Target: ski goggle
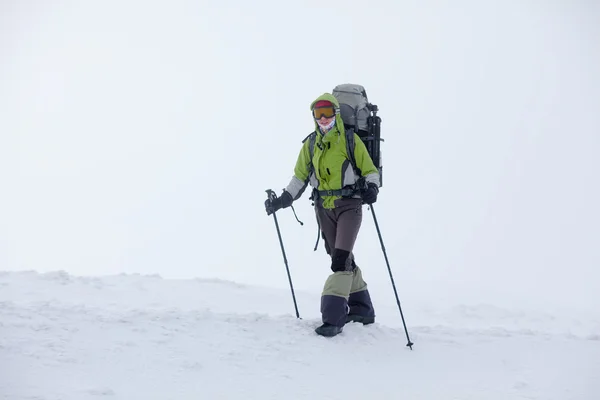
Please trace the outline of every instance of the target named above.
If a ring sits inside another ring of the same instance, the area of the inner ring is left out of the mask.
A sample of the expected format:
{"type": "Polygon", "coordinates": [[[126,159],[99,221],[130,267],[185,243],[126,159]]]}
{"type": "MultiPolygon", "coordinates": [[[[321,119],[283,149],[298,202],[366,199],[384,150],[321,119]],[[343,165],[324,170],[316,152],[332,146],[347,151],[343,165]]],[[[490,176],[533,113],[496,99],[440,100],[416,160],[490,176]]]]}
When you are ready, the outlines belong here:
{"type": "Polygon", "coordinates": [[[319,120],[320,119],[324,116],[326,118],[331,118],[335,116],[336,115],[336,111],[334,107],[330,106],[325,107],[314,108],[313,111],[313,116],[315,120],[319,120]]]}

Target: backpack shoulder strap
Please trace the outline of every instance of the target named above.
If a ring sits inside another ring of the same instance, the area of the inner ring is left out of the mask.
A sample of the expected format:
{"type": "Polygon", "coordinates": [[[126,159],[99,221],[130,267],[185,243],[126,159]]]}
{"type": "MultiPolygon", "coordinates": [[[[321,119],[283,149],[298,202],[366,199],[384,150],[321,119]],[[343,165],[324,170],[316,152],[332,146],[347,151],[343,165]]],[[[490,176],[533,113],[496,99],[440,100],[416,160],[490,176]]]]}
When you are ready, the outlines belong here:
{"type": "Polygon", "coordinates": [[[317,132],[314,131],[312,132],[305,137],[302,141],[302,143],[306,142],[306,140],[310,139],[312,135],[313,135],[317,132]]]}
{"type": "Polygon", "coordinates": [[[355,146],[355,134],[353,128],[348,128],[350,129],[346,129],[346,139],[347,153],[349,157],[349,160],[351,163],[355,172],[361,177],[362,175],[361,171],[358,167],[356,163],[354,152],[355,146]]]}
{"type": "Polygon", "coordinates": [[[310,162],[309,167],[309,177],[311,172],[315,172],[313,170],[313,166],[312,159],[314,155],[314,150],[316,139],[316,131],[314,131],[308,135],[302,142],[303,143],[307,141],[305,140],[309,140],[309,158],[310,162]]]}

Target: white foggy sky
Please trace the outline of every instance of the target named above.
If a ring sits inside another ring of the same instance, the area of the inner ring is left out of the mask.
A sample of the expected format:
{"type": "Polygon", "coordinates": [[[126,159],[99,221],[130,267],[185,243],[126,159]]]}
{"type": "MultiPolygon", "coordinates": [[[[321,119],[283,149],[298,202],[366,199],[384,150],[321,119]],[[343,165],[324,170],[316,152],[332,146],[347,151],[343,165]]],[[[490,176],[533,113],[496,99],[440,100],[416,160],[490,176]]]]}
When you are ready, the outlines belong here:
{"type": "MultiPolygon", "coordinates": [[[[286,288],[288,283],[273,220],[264,213],[265,188],[279,192],[289,181],[302,140],[314,127],[307,107],[314,98],[340,83],[362,83],[383,117],[384,186],[375,207],[401,299],[432,298],[440,301],[511,302],[598,309],[600,282],[600,160],[600,6],[594,1],[374,1],[284,2],[232,0],[219,2],[65,1],[59,2],[0,0],[0,270],[65,270],[74,274],[157,273],[165,277],[214,277],[286,288]]],[[[312,252],[317,231],[307,192],[294,206],[304,226],[297,224],[290,209],[277,213],[296,289],[320,289],[330,269],[324,251],[312,252]]],[[[389,279],[370,213],[367,207],[355,254],[375,297],[392,302],[389,279]]]]}

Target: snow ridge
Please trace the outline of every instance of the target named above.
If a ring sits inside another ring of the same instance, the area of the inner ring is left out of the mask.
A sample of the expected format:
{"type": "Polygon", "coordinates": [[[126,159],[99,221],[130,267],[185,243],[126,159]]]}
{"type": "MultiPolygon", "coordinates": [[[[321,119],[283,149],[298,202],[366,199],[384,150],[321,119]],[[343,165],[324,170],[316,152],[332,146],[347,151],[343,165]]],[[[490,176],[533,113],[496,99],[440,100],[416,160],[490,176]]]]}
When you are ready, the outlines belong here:
{"type": "MultiPolygon", "coordinates": [[[[212,279],[168,280],[158,276],[124,275],[101,277],[76,277],[63,272],[40,274],[32,271],[23,273],[0,272],[0,372],[0,395],[7,399],[146,399],[327,398],[496,399],[522,398],[539,399],[592,399],[592,393],[600,393],[596,370],[600,370],[600,353],[597,333],[584,336],[550,331],[541,318],[485,306],[457,306],[441,319],[441,311],[419,319],[434,318],[440,323],[419,323],[409,327],[415,351],[406,349],[406,337],[401,326],[379,322],[373,325],[348,324],[341,335],[329,339],[316,336],[312,330],[319,324],[318,293],[297,293],[300,302],[314,306],[300,320],[291,315],[289,293],[277,289],[257,288],[212,279]],[[527,330],[506,322],[516,315],[531,324],[527,330]]],[[[384,311],[381,321],[393,321],[384,311]]]]}

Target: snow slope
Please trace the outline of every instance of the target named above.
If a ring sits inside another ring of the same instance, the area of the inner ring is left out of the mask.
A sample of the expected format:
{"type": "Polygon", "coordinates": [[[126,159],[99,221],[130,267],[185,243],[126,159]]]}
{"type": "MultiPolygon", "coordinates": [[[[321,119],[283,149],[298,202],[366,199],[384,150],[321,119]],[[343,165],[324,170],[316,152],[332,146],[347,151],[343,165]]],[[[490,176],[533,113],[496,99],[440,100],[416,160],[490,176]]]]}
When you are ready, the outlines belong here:
{"type": "Polygon", "coordinates": [[[76,277],[63,272],[0,272],[0,399],[74,400],[99,399],[400,399],[496,399],[591,400],[600,398],[600,321],[587,318],[576,320],[519,310],[505,310],[491,306],[460,306],[436,311],[416,306],[404,309],[415,350],[405,348],[406,340],[395,305],[379,306],[378,323],[370,326],[348,325],[340,336],[329,339],[316,336],[312,331],[319,323],[319,293],[296,293],[302,320],[295,319],[290,291],[241,285],[231,282],[211,280],[167,280],[157,276],[125,275],[98,277],[76,277]]]}

